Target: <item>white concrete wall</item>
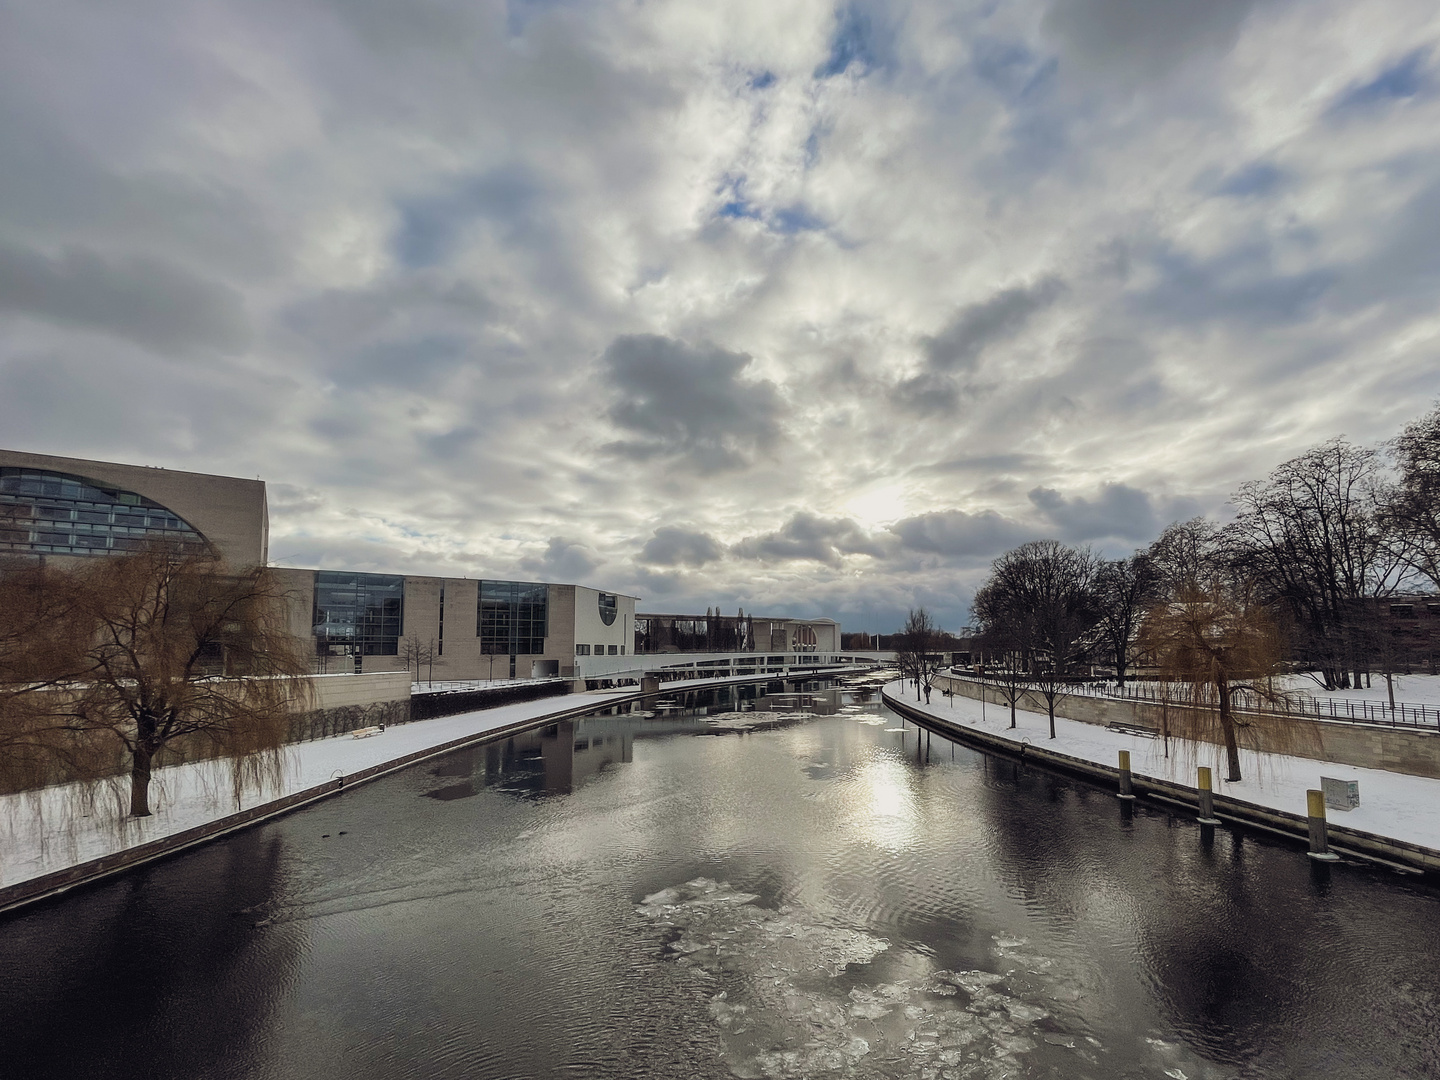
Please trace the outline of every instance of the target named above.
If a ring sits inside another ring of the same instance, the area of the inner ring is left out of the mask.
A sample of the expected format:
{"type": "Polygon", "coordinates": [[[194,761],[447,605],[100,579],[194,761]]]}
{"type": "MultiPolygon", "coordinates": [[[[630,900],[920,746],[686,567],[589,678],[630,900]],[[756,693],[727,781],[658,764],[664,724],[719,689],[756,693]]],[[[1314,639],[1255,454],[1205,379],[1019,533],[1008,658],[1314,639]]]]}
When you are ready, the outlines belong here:
{"type": "MultiPolygon", "coordinates": [[[[607,657],[611,644],[623,650],[623,656],[633,652],[635,604],[636,598],[617,593],[617,617],[612,625],[606,627],[599,614],[599,590],[575,585],[574,634],[574,645],[590,645],[593,656],[597,646],[602,646],[607,657]]],[[[576,661],[584,661],[592,657],[578,657],[576,661]]]]}

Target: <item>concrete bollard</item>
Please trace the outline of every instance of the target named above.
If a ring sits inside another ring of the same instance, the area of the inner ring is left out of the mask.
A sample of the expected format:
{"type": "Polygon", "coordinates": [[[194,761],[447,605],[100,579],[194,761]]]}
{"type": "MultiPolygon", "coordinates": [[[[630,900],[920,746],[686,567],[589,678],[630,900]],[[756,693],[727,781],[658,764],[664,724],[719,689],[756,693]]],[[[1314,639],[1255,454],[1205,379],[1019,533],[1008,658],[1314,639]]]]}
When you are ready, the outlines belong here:
{"type": "Polygon", "coordinates": [[[1199,809],[1199,823],[1203,825],[1219,825],[1220,821],[1214,816],[1213,805],[1212,772],[1209,767],[1198,767],[1197,785],[1199,809]]]}
{"type": "Polygon", "coordinates": [[[1307,793],[1307,802],[1309,833],[1309,856],[1313,859],[1328,861],[1336,861],[1339,857],[1328,849],[1326,810],[1323,791],[1311,788],[1307,793]]]}
{"type": "Polygon", "coordinates": [[[1119,750],[1119,788],[1118,797],[1125,800],[1133,800],[1135,797],[1133,793],[1130,754],[1129,750],[1119,750]]]}

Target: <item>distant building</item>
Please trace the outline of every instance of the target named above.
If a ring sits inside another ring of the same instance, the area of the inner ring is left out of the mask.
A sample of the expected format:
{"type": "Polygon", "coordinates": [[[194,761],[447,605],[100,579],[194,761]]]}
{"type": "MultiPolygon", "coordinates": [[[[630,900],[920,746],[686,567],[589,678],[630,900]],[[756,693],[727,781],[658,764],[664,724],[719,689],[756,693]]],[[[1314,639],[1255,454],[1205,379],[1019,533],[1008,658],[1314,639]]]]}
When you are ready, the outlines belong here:
{"type": "Polygon", "coordinates": [[[840,623],[828,618],[804,619],[764,616],[689,615],[636,613],[634,651],[638,655],[713,652],[786,652],[801,653],[818,652],[835,653],[841,650],[840,623]]]}
{"type": "MultiPolygon", "coordinates": [[[[404,671],[404,642],[409,638],[435,653],[433,676],[439,680],[547,677],[621,677],[630,668],[655,666],[618,660],[640,654],[761,652],[791,654],[836,653],[840,648],[840,626],[834,620],[636,614],[636,597],[574,584],[356,572],[346,570],[271,568],[288,595],[291,631],[313,649],[317,672],[404,671]]],[[[154,541],[212,553],[237,570],[268,564],[268,514],[265,483],[255,480],[0,450],[0,556],[70,561],[122,554],[154,541]]]]}
{"type": "Polygon", "coordinates": [[[266,563],[268,556],[268,512],[264,482],[171,470],[0,450],[0,555],[37,555],[52,558],[81,558],[123,553],[155,541],[173,542],[211,551],[237,569],[266,563]]]}

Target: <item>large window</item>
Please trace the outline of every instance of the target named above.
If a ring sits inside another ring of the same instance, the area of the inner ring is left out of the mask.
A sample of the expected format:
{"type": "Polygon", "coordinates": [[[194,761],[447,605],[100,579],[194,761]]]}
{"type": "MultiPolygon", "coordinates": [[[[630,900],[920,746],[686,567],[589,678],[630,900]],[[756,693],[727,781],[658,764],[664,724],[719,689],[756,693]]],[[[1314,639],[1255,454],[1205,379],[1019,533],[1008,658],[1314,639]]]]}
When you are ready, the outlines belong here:
{"type": "Polygon", "coordinates": [[[616,594],[598,593],[598,605],[600,617],[604,625],[609,626],[615,622],[617,615],[617,599],[616,594]]]}
{"type": "Polygon", "coordinates": [[[482,580],[479,584],[477,630],[483,655],[535,655],[545,653],[544,640],[547,635],[548,588],[545,584],[482,580]]]}
{"type": "Polygon", "coordinates": [[[318,655],[397,655],[399,640],[402,632],[404,576],[326,571],[317,571],[315,577],[315,595],[313,627],[318,655]]]}
{"type": "Polygon", "coordinates": [[[202,535],[176,514],[143,496],[119,489],[98,486],[76,476],[28,468],[0,467],[0,554],[17,552],[62,555],[99,555],[122,554],[156,542],[171,544],[199,553],[208,548],[202,535]]]}

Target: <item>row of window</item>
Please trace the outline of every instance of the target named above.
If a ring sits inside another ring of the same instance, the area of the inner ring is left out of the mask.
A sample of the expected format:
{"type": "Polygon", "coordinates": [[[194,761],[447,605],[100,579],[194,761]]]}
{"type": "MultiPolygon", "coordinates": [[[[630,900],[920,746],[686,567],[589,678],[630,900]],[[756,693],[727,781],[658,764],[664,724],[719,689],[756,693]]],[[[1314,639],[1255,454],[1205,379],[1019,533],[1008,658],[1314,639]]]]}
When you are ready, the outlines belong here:
{"type": "MultiPolygon", "coordinates": [[[[576,656],[588,656],[592,654],[592,646],[588,644],[576,644],[576,656]]],[[[608,648],[608,655],[626,655],[626,646],[611,644],[608,648]]],[[[607,646],[603,644],[595,644],[593,648],[593,655],[607,655],[607,646]]]]}
{"type": "Polygon", "coordinates": [[[545,584],[483,580],[479,583],[478,596],[477,634],[481,641],[481,653],[489,655],[535,655],[544,653],[544,640],[548,633],[548,588],[545,584]]]}
{"type": "MultiPolygon", "coordinates": [[[[312,626],[318,654],[327,655],[397,655],[403,630],[404,576],[330,571],[316,571],[312,626]]],[[[483,655],[542,655],[548,630],[548,588],[541,583],[480,581],[477,604],[477,631],[483,655]]]]}
{"type": "Polygon", "coordinates": [[[148,543],[160,542],[199,552],[207,547],[201,534],[172,511],[136,493],[94,485],[78,477],[36,469],[0,467],[0,551],[64,555],[106,555],[138,550],[148,543]]]}

